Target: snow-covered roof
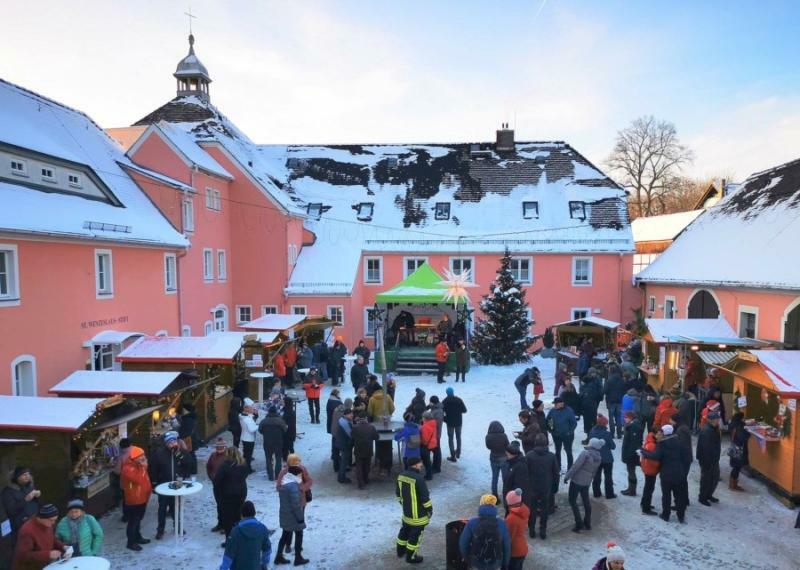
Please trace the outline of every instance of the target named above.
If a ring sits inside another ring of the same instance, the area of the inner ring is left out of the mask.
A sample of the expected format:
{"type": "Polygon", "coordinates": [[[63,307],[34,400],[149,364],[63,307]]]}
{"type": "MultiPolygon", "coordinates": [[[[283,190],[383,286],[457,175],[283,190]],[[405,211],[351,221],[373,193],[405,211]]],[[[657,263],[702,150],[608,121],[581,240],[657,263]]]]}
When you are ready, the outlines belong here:
{"type": "Polygon", "coordinates": [[[619,327],[620,323],[606,319],[601,318],[599,317],[590,316],[582,318],[554,324],[553,326],[576,325],[580,325],[584,323],[588,323],[611,329],[615,329],[619,327]]]}
{"type": "Polygon", "coordinates": [[[651,264],[636,276],[638,281],[652,283],[674,283],[692,285],[745,287],[765,289],[800,290],[800,264],[788,261],[797,258],[797,244],[800,240],[800,159],[753,175],[743,184],[698,218],[651,264]]]}
{"type": "Polygon", "coordinates": [[[231,338],[237,338],[242,345],[246,340],[246,337],[256,337],[256,341],[265,344],[270,344],[276,340],[280,333],[276,331],[250,331],[246,332],[230,331],[214,331],[208,336],[225,336],[231,338]]]}
{"type": "Polygon", "coordinates": [[[228,363],[233,360],[241,349],[241,339],[235,336],[171,337],[153,337],[147,336],[139,339],[119,354],[117,360],[121,362],[176,362],[199,363],[228,363]]]}
{"type": "Polygon", "coordinates": [[[89,347],[93,344],[120,344],[133,337],[137,337],[144,336],[144,333],[125,331],[106,330],[96,334],[90,339],[84,342],[83,347],[89,347]]]}
{"type": "Polygon", "coordinates": [[[105,371],[94,371],[80,370],[73,373],[50,389],[50,393],[61,395],[90,394],[95,395],[111,395],[120,394],[128,396],[159,396],[163,391],[182,374],[178,372],[105,371]]]}
{"type": "Polygon", "coordinates": [[[119,164],[129,162],[120,147],[85,114],[0,79],[0,142],[82,168],[86,168],[102,182],[119,202],[120,206],[101,200],[93,200],[77,195],[37,190],[23,183],[0,182],[0,231],[26,233],[78,239],[90,239],[181,247],[189,246],[186,238],[173,227],[119,164]]]}
{"type": "Polygon", "coordinates": [[[301,323],[306,317],[305,315],[285,314],[268,314],[241,325],[239,327],[249,331],[283,331],[288,330],[301,323]]]}
{"type": "Polygon", "coordinates": [[[46,397],[0,396],[0,429],[9,428],[39,430],[76,431],[94,415],[98,405],[105,400],[101,398],[64,398],[46,397]]]}
{"type": "Polygon", "coordinates": [[[704,210],[701,209],[662,215],[646,217],[640,217],[631,222],[631,227],[633,234],[633,238],[636,243],[656,241],[671,241],[701,214],[704,210]]]}
{"type": "Polygon", "coordinates": [[[151,126],[155,129],[158,129],[178,151],[182,154],[184,158],[202,170],[227,179],[233,179],[233,176],[229,173],[210,155],[197,144],[196,139],[184,130],[164,121],[160,121],[158,124],[151,126]]]}
{"type": "Polygon", "coordinates": [[[782,393],[800,393],[800,351],[794,350],[751,350],[750,353],[756,356],[770,378],[773,382],[777,390],[782,393]]]}
{"type": "Polygon", "coordinates": [[[678,342],[683,339],[688,342],[692,340],[699,342],[703,339],[710,339],[725,344],[725,340],[731,341],[739,339],[738,335],[724,318],[710,319],[698,319],[676,318],[674,319],[644,319],[647,328],[655,343],[678,342]]]}

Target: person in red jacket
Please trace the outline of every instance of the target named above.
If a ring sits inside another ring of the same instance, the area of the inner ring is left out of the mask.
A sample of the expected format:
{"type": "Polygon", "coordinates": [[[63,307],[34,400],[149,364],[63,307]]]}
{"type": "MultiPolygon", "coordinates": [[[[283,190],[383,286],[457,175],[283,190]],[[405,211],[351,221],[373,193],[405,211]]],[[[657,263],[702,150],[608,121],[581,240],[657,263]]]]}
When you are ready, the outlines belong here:
{"type": "Polygon", "coordinates": [[[664,397],[658,405],[655,413],[654,424],[654,431],[658,431],[663,426],[669,423],[671,417],[679,411],[674,407],[672,399],[668,397],[664,397]]]}
{"type": "MultiPolygon", "coordinates": [[[[640,466],[645,477],[644,488],[640,505],[643,513],[647,515],[656,515],[657,513],[652,506],[652,496],[655,488],[656,478],[660,469],[660,462],[654,459],[650,459],[642,456],[640,460],[640,466]]],[[[656,432],[649,432],[642,449],[649,452],[654,452],[657,444],[656,432]]]]}
{"type": "Polygon", "coordinates": [[[303,385],[308,403],[309,411],[312,425],[313,423],[320,424],[320,399],[323,386],[323,380],[318,377],[316,368],[312,367],[307,375],[303,385]]]}
{"type": "Polygon", "coordinates": [[[284,355],[279,352],[273,359],[272,363],[273,373],[275,379],[280,380],[282,385],[285,383],[286,371],[286,363],[284,355]]]}
{"type": "Polygon", "coordinates": [[[506,494],[505,500],[508,505],[509,510],[505,520],[510,538],[511,546],[510,560],[507,569],[510,570],[522,570],[525,559],[528,553],[528,544],[526,536],[526,532],[528,528],[530,513],[529,508],[522,501],[522,489],[514,489],[506,494]]]}
{"type": "Polygon", "coordinates": [[[29,519],[23,524],[18,533],[13,562],[12,570],[41,570],[54,561],[59,560],[67,547],[55,537],[54,526],[58,518],[58,510],[53,504],[46,504],[39,508],[37,515],[29,519]]]}
{"type": "Polygon", "coordinates": [[[426,410],[422,415],[423,421],[420,431],[420,449],[425,469],[425,480],[432,480],[435,465],[441,466],[441,451],[439,445],[437,423],[430,410],[426,410]],[[431,460],[431,454],[433,454],[433,464],[431,460]]]}
{"type": "Polygon", "coordinates": [[[435,352],[435,357],[438,369],[437,374],[437,383],[445,383],[444,377],[447,363],[449,356],[449,348],[444,337],[442,337],[436,347],[435,352]]]}
{"type": "Polygon", "coordinates": [[[141,545],[151,541],[142,537],[140,528],[152,490],[152,486],[149,478],[147,458],[140,447],[132,446],[128,459],[123,466],[121,473],[121,480],[124,496],[124,507],[128,517],[126,533],[127,537],[127,548],[136,551],[142,551],[141,545]]]}
{"type": "Polygon", "coordinates": [[[284,377],[284,381],[283,385],[290,388],[294,383],[296,360],[297,362],[297,352],[294,344],[289,344],[284,353],[284,360],[286,369],[286,373],[284,377]]]}
{"type": "Polygon", "coordinates": [[[719,413],[720,405],[718,401],[712,399],[707,401],[706,405],[701,412],[699,426],[701,428],[705,426],[708,420],[708,414],[715,411],[719,413]]]}

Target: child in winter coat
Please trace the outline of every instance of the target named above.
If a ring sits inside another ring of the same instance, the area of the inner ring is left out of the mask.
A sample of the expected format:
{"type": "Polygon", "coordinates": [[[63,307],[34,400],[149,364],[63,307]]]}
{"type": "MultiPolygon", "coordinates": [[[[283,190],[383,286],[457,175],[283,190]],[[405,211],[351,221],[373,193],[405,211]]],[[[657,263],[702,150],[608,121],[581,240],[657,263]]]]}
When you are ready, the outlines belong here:
{"type": "MultiPolygon", "coordinates": [[[[657,513],[652,506],[652,497],[655,487],[656,479],[660,469],[660,461],[642,456],[640,460],[640,465],[645,478],[643,493],[641,503],[642,512],[647,515],[656,515],[657,513]]],[[[655,432],[649,432],[642,449],[652,454],[656,450],[657,440],[655,432]]]]}
{"type": "Polygon", "coordinates": [[[528,526],[530,511],[528,507],[522,502],[522,493],[520,489],[516,489],[507,493],[505,497],[509,510],[505,520],[510,538],[511,546],[510,561],[507,567],[510,570],[522,570],[525,558],[528,553],[528,544],[526,536],[526,530],[528,526]]]}
{"type": "Polygon", "coordinates": [[[420,449],[425,469],[425,481],[433,479],[434,465],[441,466],[441,452],[439,446],[437,430],[437,424],[431,412],[428,410],[423,413],[423,423],[420,429],[420,449]]]}
{"type": "Polygon", "coordinates": [[[625,554],[622,548],[612,541],[607,543],[607,552],[606,556],[597,561],[592,570],[624,570],[625,554]]]}

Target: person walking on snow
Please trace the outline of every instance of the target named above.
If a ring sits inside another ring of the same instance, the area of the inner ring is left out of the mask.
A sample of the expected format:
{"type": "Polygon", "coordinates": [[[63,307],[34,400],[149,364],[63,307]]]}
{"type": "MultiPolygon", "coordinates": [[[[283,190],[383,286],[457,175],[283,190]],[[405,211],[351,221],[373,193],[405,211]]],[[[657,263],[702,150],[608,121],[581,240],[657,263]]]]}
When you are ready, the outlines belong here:
{"type": "Polygon", "coordinates": [[[530,410],[521,410],[518,415],[519,421],[523,427],[522,431],[514,432],[514,436],[519,439],[524,453],[526,454],[534,450],[536,437],[541,433],[539,423],[533,419],[530,410]]]}
{"type": "Polygon", "coordinates": [[[368,367],[370,359],[371,353],[367,346],[362,338],[358,344],[358,345],[354,350],[352,355],[360,357],[363,359],[363,364],[368,367]]]}
{"type": "Polygon", "coordinates": [[[455,462],[460,458],[461,452],[461,433],[463,422],[463,414],[467,413],[467,409],[462,399],[454,395],[454,390],[451,386],[446,389],[447,395],[443,401],[442,406],[444,414],[444,421],[447,426],[447,430],[449,451],[448,461],[455,462]]]}
{"type": "Polygon", "coordinates": [[[435,349],[435,357],[437,364],[437,383],[447,383],[444,379],[445,373],[450,351],[446,339],[442,337],[437,345],[435,349]]]}
{"type": "Polygon", "coordinates": [[[233,530],[227,544],[219,570],[260,570],[267,568],[271,555],[271,543],[269,537],[269,531],[266,526],[255,518],[256,512],[254,504],[250,501],[246,501],[242,506],[240,513],[242,519],[233,530]]]}
{"type": "Polygon", "coordinates": [[[248,489],[246,480],[250,473],[245,461],[238,449],[230,446],[226,451],[226,459],[217,471],[213,482],[214,486],[220,489],[220,497],[221,507],[220,511],[221,525],[226,537],[226,543],[234,526],[239,522],[241,515],[241,508],[246,500],[248,489]]]}
{"type": "Polygon", "coordinates": [[[745,429],[744,422],[744,417],[742,412],[736,412],[732,417],[729,426],[729,432],[731,435],[731,443],[728,453],[731,468],[730,477],[729,488],[734,491],[745,491],[737,484],[742,467],[749,465],[748,441],[751,434],[745,429]]]}
{"type": "Polygon", "coordinates": [[[491,485],[492,494],[498,498],[498,480],[506,464],[506,448],[508,447],[509,441],[502,425],[499,421],[492,421],[489,426],[485,441],[486,448],[491,452],[489,458],[492,476],[491,485]]]}
{"type": "Polygon", "coordinates": [[[149,499],[152,493],[152,486],[148,471],[148,465],[146,456],[143,450],[137,446],[132,446],[128,458],[123,465],[121,472],[121,484],[123,492],[123,505],[127,518],[126,536],[127,540],[126,548],[136,551],[142,551],[141,544],[146,544],[151,541],[142,537],[141,532],[141,522],[144,516],[149,499]]]}
{"type": "Polygon", "coordinates": [[[283,556],[283,551],[286,545],[291,541],[292,533],[294,533],[294,543],[295,551],[294,566],[306,565],[310,561],[302,556],[303,544],[303,531],[306,527],[304,504],[300,496],[304,494],[301,488],[303,482],[302,469],[298,466],[291,466],[283,479],[278,491],[279,497],[279,520],[282,534],[278,544],[275,564],[289,564],[288,560],[283,556]]]}
{"type": "Polygon", "coordinates": [[[469,363],[469,353],[466,347],[464,339],[459,339],[455,349],[455,357],[456,367],[455,382],[459,382],[459,376],[461,377],[461,381],[465,383],[465,376],[469,363]]]}
{"type": "Polygon", "coordinates": [[[421,436],[419,426],[414,420],[413,415],[407,413],[404,417],[405,423],[403,429],[393,435],[393,440],[403,442],[403,461],[406,468],[410,465],[411,459],[415,458],[419,458],[422,464],[421,451],[421,436]]]}
{"type": "Polygon", "coordinates": [[[527,398],[526,400],[527,388],[533,381],[533,368],[527,368],[514,380],[514,385],[519,394],[520,400],[520,409],[523,410],[528,409],[527,398]]]}
{"type": "Polygon", "coordinates": [[[604,415],[599,414],[595,425],[590,432],[589,437],[602,440],[606,443],[601,450],[601,465],[596,473],[592,484],[594,497],[598,499],[601,495],[601,482],[604,482],[605,498],[610,499],[616,498],[613,487],[613,464],[614,460],[612,450],[617,449],[613,436],[608,429],[608,420],[604,415]]]}
{"type": "Polygon", "coordinates": [[[429,492],[423,477],[420,472],[422,467],[422,461],[418,456],[408,458],[406,469],[397,477],[396,486],[396,496],[402,508],[402,524],[396,540],[397,556],[400,558],[405,557],[406,562],[412,564],[421,564],[424,558],[418,554],[424,529],[429,523],[433,513],[433,508],[429,492]]]}
{"type": "Polygon", "coordinates": [[[406,414],[411,413],[416,424],[421,424],[423,414],[427,408],[427,405],[425,399],[425,392],[419,388],[415,388],[415,395],[405,412],[406,414]]]}
{"type": "Polygon", "coordinates": [[[529,524],[530,511],[527,505],[523,502],[520,488],[507,492],[505,499],[509,509],[505,520],[509,535],[511,549],[509,562],[507,566],[507,570],[523,570],[524,561],[528,553],[528,544],[525,534],[526,528],[529,524]]]}
{"type": "Polygon", "coordinates": [[[616,435],[616,439],[621,439],[623,430],[622,409],[622,400],[625,393],[625,388],[621,372],[619,366],[613,363],[608,366],[608,376],[605,382],[603,390],[607,406],[609,421],[609,429],[612,435],[616,435]]]}
{"type": "Polygon", "coordinates": [[[369,371],[365,360],[363,356],[358,356],[356,363],[352,367],[350,371],[350,378],[355,393],[361,386],[366,384],[369,371]]]}
{"type": "Polygon", "coordinates": [[[441,452],[439,445],[437,424],[430,410],[426,410],[423,414],[423,423],[420,429],[420,449],[421,455],[425,469],[425,480],[431,480],[436,467],[440,470],[441,464],[441,452]]]}
{"type": "MultiPolygon", "coordinates": [[[[507,462],[503,475],[504,493],[516,489],[520,491],[526,505],[530,505],[530,479],[526,459],[520,447],[519,442],[513,441],[506,447],[506,456],[507,462]]],[[[506,502],[505,507],[507,515],[509,507],[506,502]]]]}
{"type": "Polygon", "coordinates": [[[527,504],[530,508],[529,537],[535,538],[536,519],[540,518],[540,539],[545,540],[551,498],[558,486],[559,474],[558,462],[555,456],[548,448],[546,436],[540,433],[536,439],[536,447],[525,456],[529,479],[530,499],[527,504]]]}
{"type": "Polygon", "coordinates": [[[625,553],[622,548],[612,541],[607,543],[607,551],[606,556],[598,560],[593,567],[592,570],[624,570],[625,557],[625,553]]]}
{"type": "Polygon", "coordinates": [[[651,452],[643,450],[639,454],[645,458],[658,460],[660,464],[660,474],[662,498],[662,510],[660,517],[667,523],[670,518],[672,497],[675,497],[676,512],[680,523],[685,523],[685,515],[688,499],[688,484],[687,480],[688,468],[691,462],[691,451],[682,446],[677,438],[673,433],[673,427],[670,423],[661,427],[662,438],[658,442],[655,450],[651,452]]]}
{"type": "Polygon", "coordinates": [[[487,494],[481,497],[477,516],[469,520],[463,530],[459,540],[459,548],[463,559],[468,561],[470,568],[478,570],[498,570],[502,568],[507,568],[511,557],[511,541],[505,521],[499,518],[496,506],[497,502],[496,496],[487,494]]]}
{"type": "Polygon", "coordinates": [[[571,408],[565,406],[563,400],[558,397],[554,399],[554,407],[548,412],[547,421],[548,428],[552,435],[555,447],[555,455],[560,470],[561,464],[561,450],[563,445],[567,458],[567,469],[571,468],[573,464],[573,456],[572,449],[574,437],[574,432],[577,426],[577,420],[574,413],[571,408]]]}
{"type": "Polygon", "coordinates": [[[253,401],[249,398],[245,398],[244,402],[245,404],[243,409],[239,416],[241,428],[241,441],[243,449],[243,455],[250,473],[254,472],[252,467],[254,446],[255,446],[255,435],[258,430],[258,425],[257,423],[258,415],[253,405],[253,401]]]}
{"type": "Polygon", "coordinates": [[[636,470],[640,463],[640,459],[637,451],[642,447],[643,431],[643,427],[640,421],[634,412],[626,412],[624,418],[625,423],[621,454],[622,461],[626,466],[628,477],[628,487],[620,492],[626,496],[637,496],[637,479],[636,470]]]}
{"type": "Polygon", "coordinates": [[[284,434],[288,429],[286,422],[279,416],[276,408],[271,406],[268,410],[267,415],[260,423],[258,430],[262,435],[263,448],[265,456],[268,480],[274,481],[275,477],[281,468],[283,455],[284,434]]]}
{"type": "Polygon", "coordinates": [[[320,401],[321,395],[324,385],[324,380],[320,379],[316,373],[316,369],[312,368],[303,385],[308,403],[310,419],[312,424],[320,424],[320,401]]]}
{"type": "Polygon", "coordinates": [[[721,454],[721,439],[719,426],[721,418],[719,412],[710,412],[707,417],[707,423],[700,431],[697,441],[696,456],[701,469],[699,499],[700,504],[707,506],[720,501],[713,495],[719,481],[720,472],[719,465],[721,454]]]}
{"type": "Polygon", "coordinates": [[[582,530],[591,530],[591,503],[589,497],[589,488],[601,463],[601,450],[606,442],[600,439],[592,438],[587,446],[564,476],[564,483],[569,482],[569,488],[568,495],[575,522],[572,531],[578,533],[582,530]],[[581,520],[580,512],[577,505],[577,497],[580,496],[584,507],[584,516],[581,520]]]}
{"type": "Polygon", "coordinates": [[[356,476],[358,489],[363,489],[369,484],[369,476],[375,444],[379,439],[379,435],[374,425],[368,422],[366,417],[361,416],[356,418],[352,431],[356,476]]]}
{"type": "Polygon", "coordinates": [[[353,410],[348,408],[343,410],[341,416],[338,420],[337,425],[332,429],[335,429],[335,438],[336,446],[339,451],[339,466],[337,479],[340,484],[348,484],[352,482],[347,476],[347,470],[350,466],[353,445],[352,432],[353,410]]]}
{"type": "MultiPolygon", "coordinates": [[[[660,462],[654,459],[648,458],[646,454],[642,454],[640,461],[641,468],[645,479],[642,496],[640,504],[643,514],[650,515],[656,515],[657,513],[652,506],[652,496],[655,488],[656,478],[660,469],[660,462]]],[[[657,434],[649,431],[642,449],[649,453],[654,452],[657,446],[657,434]]]]}
{"type": "Polygon", "coordinates": [[[598,406],[603,397],[602,382],[595,368],[591,366],[585,376],[580,381],[581,386],[580,391],[584,432],[587,438],[582,442],[585,446],[590,438],[589,433],[596,422],[598,406]]]}

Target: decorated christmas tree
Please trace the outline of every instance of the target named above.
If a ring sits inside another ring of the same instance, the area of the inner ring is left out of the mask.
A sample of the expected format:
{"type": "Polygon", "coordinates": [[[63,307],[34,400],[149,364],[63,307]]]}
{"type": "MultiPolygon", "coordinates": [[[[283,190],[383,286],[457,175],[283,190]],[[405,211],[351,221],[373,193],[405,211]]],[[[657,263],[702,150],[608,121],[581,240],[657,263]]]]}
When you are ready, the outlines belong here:
{"type": "Polygon", "coordinates": [[[532,324],[528,317],[528,306],[521,284],[515,280],[510,268],[511,258],[507,249],[496,272],[497,278],[491,283],[489,294],[483,296],[480,306],[483,317],[478,319],[472,339],[472,346],[477,362],[484,364],[510,364],[529,360],[528,350],[533,342],[530,332],[532,324]]]}

